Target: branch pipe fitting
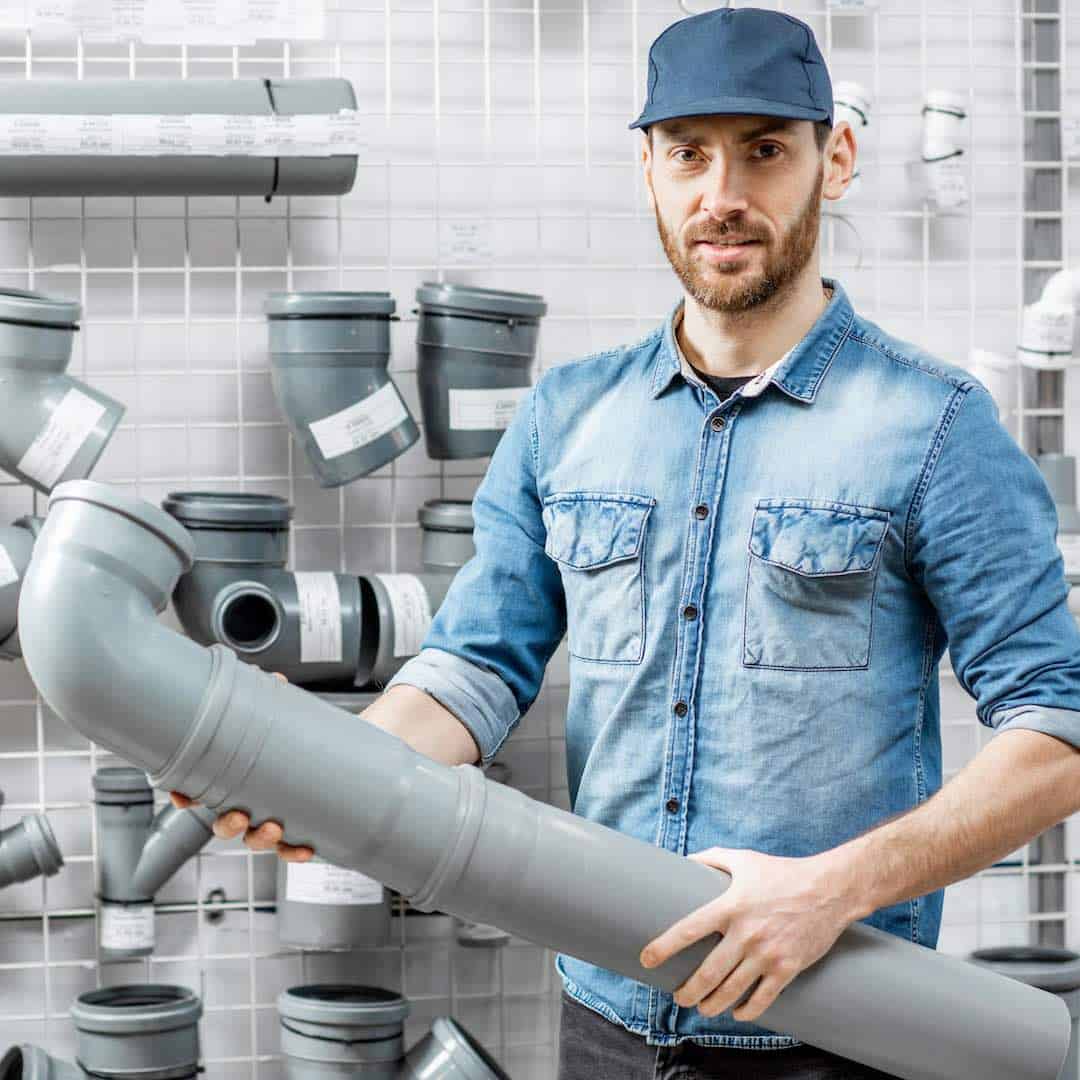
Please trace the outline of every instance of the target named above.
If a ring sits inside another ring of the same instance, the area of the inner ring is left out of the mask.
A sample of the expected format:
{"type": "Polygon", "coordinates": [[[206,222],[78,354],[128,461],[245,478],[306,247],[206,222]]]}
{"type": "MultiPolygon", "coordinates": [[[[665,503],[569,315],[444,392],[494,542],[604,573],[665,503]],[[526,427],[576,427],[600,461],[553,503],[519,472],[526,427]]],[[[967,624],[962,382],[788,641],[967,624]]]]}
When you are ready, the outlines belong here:
{"type": "Polygon", "coordinates": [[[353,684],[357,677],[361,645],[362,600],[357,577],[327,572],[286,572],[291,504],[277,496],[245,493],[175,492],[164,499],[163,508],[191,534],[195,552],[193,568],[181,577],[171,598],[184,632],[201,645],[222,644],[267,671],[279,672],[295,684],[353,684]]]}
{"type": "Polygon", "coordinates": [[[279,994],[278,1003],[282,1051],[285,1057],[285,1080],[352,1080],[358,1076],[371,1080],[509,1080],[504,1072],[477,1041],[451,1018],[437,1017],[428,1033],[404,1054],[404,1021],[411,1009],[408,1001],[396,992],[352,984],[317,984],[294,987],[279,994]]]}
{"type": "Polygon", "coordinates": [[[21,659],[21,651],[17,631],[17,607],[23,579],[31,558],[34,544],[43,522],[42,518],[34,516],[25,516],[18,519],[11,525],[0,529],[0,658],[10,660],[21,659]]]}
{"type": "Polygon", "coordinates": [[[75,302],[17,289],[0,289],[0,443],[0,467],[46,495],[60,482],[89,476],[125,412],[124,406],[96,389],[66,374],[82,308],[75,302]]]}
{"type": "MultiPolygon", "coordinates": [[[[353,188],[358,160],[355,154],[268,156],[249,145],[246,152],[201,154],[178,152],[144,153],[0,154],[0,196],[140,196],[253,195],[270,199],[275,195],[342,195],[353,188]]],[[[352,85],[343,78],[137,79],[90,78],[77,80],[6,80],[0,104],[0,114],[84,117],[92,128],[91,117],[140,116],[158,118],[208,115],[222,117],[260,117],[330,114],[357,107],[352,85]]],[[[239,145],[251,136],[239,124],[239,145]]],[[[221,122],[222,140],[228,133],[227,122],[221,122]]]]}
{"type": "Polygon", "coordinates": [[[1080,275],[1074,269],[1064,268],[1051,275],[1045,283],[1038,300],[1023,307],[1020,340],[1017,352],[1020,363],[1027,367],[1039,370],[1062,370],[1072,365],[1077,302],[1080,291],[1080,275]]]}
{"type": "MultiPolygon", "coordinates": [[[[40,876],[55,876],[63,866],[63,858],[47,817],[43,814],[24,815],[19,824],[0,831],[0,888],[28,881],[40,876]]],[[[3,797],[0,793],[0,806],[3,802],[3,797]]]]}
{"type": "Polygon", "coordinates": [[[391,350],[390,327],[396,303],[388,292],[270,292],[263,307],[268,319],[272,385],[279,406],[298,445],[302,447],[321,487],[337,487],[369,474],[401,455],[420,438],[418,427],[387,370],[391,350]]]}
{"type": "Polygon", "coordinates": [[[378,573],[361,576],[359,580],[364,617],[359,673],[377,685],[384,685],[409,658],[418,652],[430,626],[433,615],[445,597],[454,576],[475,551],[471,502],[466,500],[434,499],[425,502],[418,512],[421,540],[422,573],[378,573]]]}
{"type": "Polygon", "coordinates": [[[530,388],[530,370],[536,354],[540,320],[548,306],[540,295],[425,281],[418,288],[417,371],[427,454],[437,460],[483,457],[492,454],[519,403],[530,388]]]}
{"type": "MultiPolygon", "coordinates": [[[[242,809],[255,821],[282,821],[285,843],[311,845],[326,861],[358,870],[400,892],[414,906],[484,923],[670,992],[688,979],[720,939],[713,933],[650,970],[638,963],[644,945],[679,919],[723,893],[732,879],[720,871],[491,782],[474,766],[447,767],[415,751],[397,737],[246,663],[222,646],[201,647],[156,620],[193,555],[192,539],[166,512],[106,485],[76,480],[57,489],[20,597],[19,620],[26,664],[45,702],[74,728],[148,771],[155,787],[181,792],[214,810],[242,809]]],[[[1065,1003],[1046,992],[906,940],[860,920],[844,931],[828,953],[796,977],[760,1018],[762,1026],[909,1080],[1057,1080],[1068,1048],[1071,1021],[1065,1003]]]]}
{"type": "Polygon", "coordinates": [[[159,984],[135,984],[109,987],[85,992],[78,996],[70,1011],[78,1039],[77,1061],[88,1076],[105,1080],[195,1080],[199,1070],[200,1049],[198,1023],[202,1013],[202,1002],[192,991],[182,986],[159,984]]]}
{"type": "Polygon", "coordinates": [[[967,95],[956,91],[938,89],[928,91],[922,109],[922,162],[927,195],[938,211],[953,211],[967,204],[969,185],[966,148],[970,145],[970,124],[967,95]]]}

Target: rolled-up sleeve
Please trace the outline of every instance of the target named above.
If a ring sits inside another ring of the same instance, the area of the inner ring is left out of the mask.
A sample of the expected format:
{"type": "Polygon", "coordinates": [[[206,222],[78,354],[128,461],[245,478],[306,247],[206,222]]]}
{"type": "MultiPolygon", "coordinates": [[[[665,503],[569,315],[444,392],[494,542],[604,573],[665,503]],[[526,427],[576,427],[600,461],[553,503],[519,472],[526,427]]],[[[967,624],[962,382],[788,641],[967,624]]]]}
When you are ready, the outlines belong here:
{"type": "Polygon", "coordinates": [[[475,555],[458,571],[433,618],[418,655],[409,659],[389,681],[386,688],[402,682],[422,689],[454,714],[469,730],[480,749],[483,764],[489,762],[537,697],[547,664],[566,631],[565,599],[557,566],[544,552],[546,534],[536,480],[540,448],[536,416],[536,400],[543,378],[523,398],[497,446],[472,503],[475,555]]]}
{"type": "Polygon", "coordinates": [[[1040,731],[1080,748],[1080,630],[1068,608],[1064,564],[1056,542],[1058,519],[1053,499],[1038,467],[1000,422],[997,406],[986,389],[979,385],[958,388],[946,407],[925,461],[907,519],[905,541],[910,571],[936,610],[947,639],[953,668],[961,685],[975,700],[978,720],[997,732],[1018,728],[1040,731]]]}

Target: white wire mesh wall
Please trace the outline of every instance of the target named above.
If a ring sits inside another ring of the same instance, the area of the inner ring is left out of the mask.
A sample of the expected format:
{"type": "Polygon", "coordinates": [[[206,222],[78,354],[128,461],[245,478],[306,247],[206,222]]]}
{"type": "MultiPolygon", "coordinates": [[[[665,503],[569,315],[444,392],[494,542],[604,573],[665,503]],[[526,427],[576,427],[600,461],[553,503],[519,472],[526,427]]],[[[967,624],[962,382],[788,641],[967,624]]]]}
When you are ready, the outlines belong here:
{"type": "MultiPolygon", "coordinates": [[[[129,412],[93,475],[155,501],[175,488],[240,489],[286,495],[296,506],[292,564],[296,569],[419,570],[417,508],[427,497],[471,497],[487,461],[433,463],[419,442],[395,462],[343,489],[321,490],[291,440],[271,394],[262,300],[272,288],[389,289],[403,319],[393,325],[391,370],[416,417],[414,291],[422,280],[439,279],[542,293],[550,305],[541,333],[538,369],[640,337],[658,324],[679,291],[659,244],[640,173],[640,134],[625,127],[641,108],[648,43],[683,12],[675,2],[646,8],[637,0],[397,0],[380,4],[350,0],[331,13],[327,41],[212,47],[40,42],[12,32],[0,38],[0,78],[346,76],[371,127],[354,190],[342,198],[0,199],[0,284],[80,299],[86,310],[72,371],[127,404],[129,412]]],[[[40,809],[49,813],[68,863],[60,875],[0,892],[0,1047],[28,1040],[70,1057],[74,1040],[66,1009],[76,994],[95,985],[152,980],[191,985],[206,1001],[202,1032],[208,1077],[280,1077],[275,997],[284,985],[340,977],[403,990],[414,1002],[410,1037],[438,1013],[452,1012],[492,1049],[516,1080],[552,1077],[558,991],[549,953],[518,941],[499,953],[456,946],[448,918],[399,917],[394,947],[342,955],[282,952],[273,928],[274,858],[215,842],[158,896],[158,952],[137,962],[99,964],[93,911],[95,849],[89,776],[107,758],[43,708],[21,663],[0,669],[0,787],[6,794],[5,821],[40,809]],[[226,900],[206,905],[215,888],[226,900]]],[[[840,278],[860,313],[951,361],[963,363],[973,345],[1012,353],[1022,300],[1023,38],[1026,15],[1015,0],[884,0],[869,10],[774,3],[812,23],[835,80],[859,80],[872,95],[872,125],[858,134],[862,193],[824,208],[822,272],[840,278]],[[962,92],[971,106],[970,202],[959,214],[935,215],[911,180],[919,153],[923,94],[936,86],[962,92]]],[[[1028,941],[1034,919],[1066,920],[1069,945],[1078,946],[1076,889],[1067,912],[1031,913],[1028,860],[1018,857],[949,889],[940,947],[962,955],[975,946],[1028,941]]],[[[560,648],[539,699],[505,750],[516,787],[566,806],[563,724],[568,669],[560,648]]],[[[987,739],[964,692],[947,672],[942,677],[946,768],[956,772],[987,739]]],[[[0,485],[0,521],[45,508],[27,487],[0,485]]],[[[1080,27],[1064,13],[1067,45],[1080,39],[1080,27]]]]}

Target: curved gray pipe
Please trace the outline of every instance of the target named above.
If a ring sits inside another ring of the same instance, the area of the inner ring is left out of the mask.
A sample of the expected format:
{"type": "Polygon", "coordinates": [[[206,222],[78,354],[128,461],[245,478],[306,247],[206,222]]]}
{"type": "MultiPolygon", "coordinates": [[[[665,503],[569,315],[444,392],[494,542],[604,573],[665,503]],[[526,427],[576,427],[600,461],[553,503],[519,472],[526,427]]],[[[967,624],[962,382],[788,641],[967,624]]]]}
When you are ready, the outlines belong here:
{"type": "Polygon", "coordinates": [[[360,584],[355,576],[329,573],[295,574],[285,570],[292,505],[278,496],[243,493],[173,492],[163,501],[163,508],[191,532],[195,546],[195,564],[177,583],[172,599],[181,625],[191,638],[202,645],[223,644],[264,670],[279,672],[299,685],[365,682],[369,672],[360,670],[362,610],[360,584]]]}
{"type": "MultiPolygon", "coordinates": [[[[56,490],[20,599],[19,617],[26,664],[45,701],[77,730],[147,769],[155,786],[180,791],[214,809],[241,808],[257,821],[280,819],[287,843],[310,844],[329,862],[354,868],[396,889],[422,910],[440,910],[473,922],[490,922],[525,938],[671,992],[684,982],[719,940],[715,933],[648,971],[637,962],[642,946],[673,923],[726,890],[728,875],[491,782],[474,766],[447,767],[415,752],[398,738],[246,663],[221,646],[202,647],[157,622],[178,577],[192,565],[192,540],[173,518],[155,507],[101,484],[78,480],[56,490]]],[[[846,929],[826,956],[798,975],[761,1017],[761,1025],[909,1080],[1057,1080],[1067,1050],[1071,1024],[1066,1005],[1053,995],[859,922],[846,929]]]]}
{"type": "Polygon", "coordinates": [[[44,522],[41,517],[25,516],[16,520],[12,525],[0,528],[0,658],[13,660],[21,658],[21,649],[17,632],[17,607],[23,579],[31,558],[35,540],[44,522]]]}
{"type": "Polygon", "coordinates": [[[86,1080],[86,1074],[75,1065],[54,1059],[39,1047],[25,1044],[11,1047],[0,1060],[0,1080],[86,1080]]]}
{"type": "Polygon", "coordinates": [[[78,302],[52,298],[25,290],[0,289],[0,467],[44,494],[63,481],[88,476],[126,411],[123,405],[92,387],[66,374],[81,311],[78,302]]]}
{"type": "MultiPolygon", "coordinates": [[[[54,876],[63,867],[63,859],[47,817],[43,814],[25,815],[18,824],[0,831],[0,888],[31,880],[39,876],[54,876]]],[[[3,802],[3,796],[0,792],[0,806],[3,802]]]]}
{"type": "MultiPolygon", "coordinates": [[[[341,195],[353,188],[357,166],[356,154],[272,157],[241,153],[208,155],[161,154],[117,155],[84,152],[77,154],[34,154],[0,155],[0,195],[157,196],[230,195],[341,195]]],[[[142,115],[178,116],[203,114],[247,116],[330,114],[357,107],[352,85],[345,79],[125,79],[101,78],[73,80],[4,79],[0,113],[79,116],[142,115]]]]}

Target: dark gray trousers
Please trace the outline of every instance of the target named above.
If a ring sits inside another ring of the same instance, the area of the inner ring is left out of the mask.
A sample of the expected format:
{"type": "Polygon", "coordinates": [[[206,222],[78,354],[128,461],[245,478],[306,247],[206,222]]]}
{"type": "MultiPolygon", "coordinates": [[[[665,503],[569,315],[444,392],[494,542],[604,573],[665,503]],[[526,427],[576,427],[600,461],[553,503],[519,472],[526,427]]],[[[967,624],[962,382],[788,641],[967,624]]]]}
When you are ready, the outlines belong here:
{"type": "Polygon", "coordinates": [[[757,1050],[723,1047],[710,1047],[688,1042],[672,1046],[649,1046],[644,1038],[630,1032],[562,993],[560,1025],[558,1080],[897,1080],[892,1076],[808,1045],[772,1050],[757,1050]]]}

